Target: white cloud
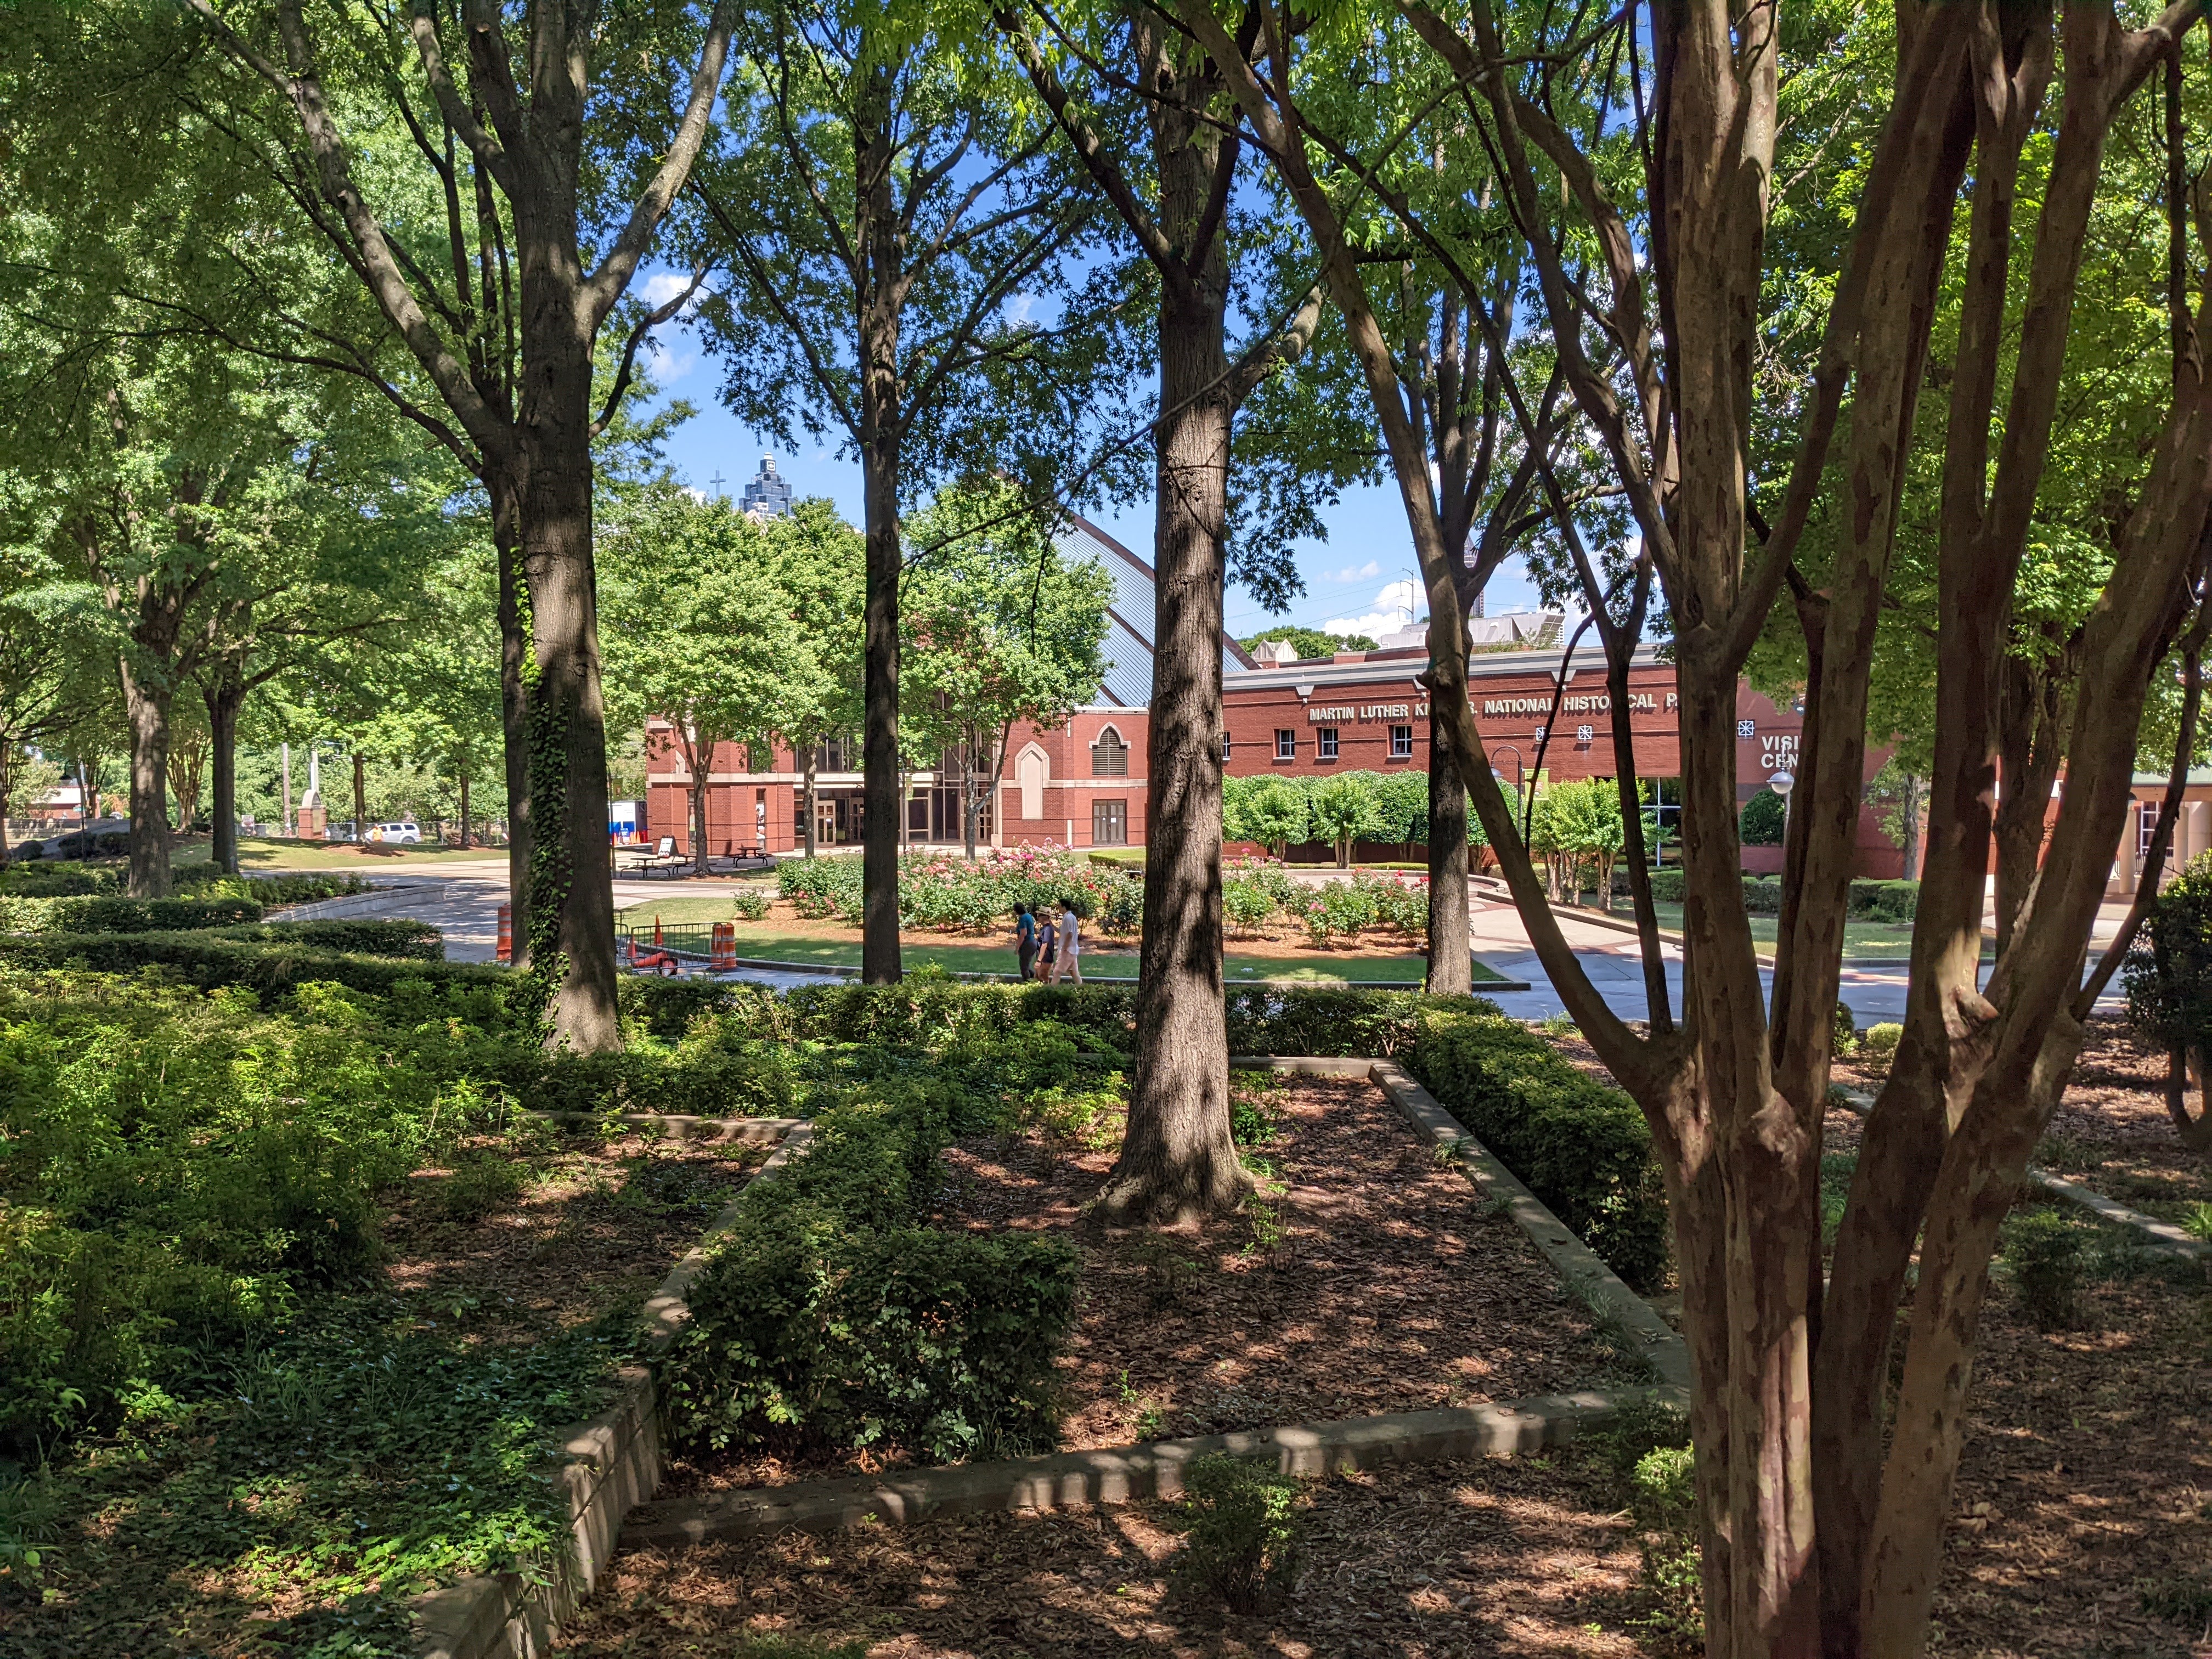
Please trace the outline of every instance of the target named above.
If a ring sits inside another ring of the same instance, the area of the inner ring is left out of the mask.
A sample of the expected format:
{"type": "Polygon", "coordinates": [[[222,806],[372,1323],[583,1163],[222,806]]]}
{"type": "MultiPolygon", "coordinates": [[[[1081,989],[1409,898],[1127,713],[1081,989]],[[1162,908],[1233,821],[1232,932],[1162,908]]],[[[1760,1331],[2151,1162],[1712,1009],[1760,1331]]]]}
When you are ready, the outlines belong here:
{"type": "Polygon", "coordinates": [[[1334,634],[1360,635],[1373,637],[1408,626],[1415,616],[1419,590],[1411,580],[1400,580],[1386,585],[1376,592],[1374,610],[1361,617],[1334,618],[1322,624],[1323,631],[1334,634]]]}
{"type": "Polygon", "coordinates": [[[690,277],[673,272],[657,272],[647,276],[640,285],[640,295],[648,306],[656,308],[684,291],[690,285],[690,277]]]}
{"type": "Polygon", "coordinates": [[[1380,573],[1380,567],[1377,562],[1371,560],[1357,568],[1348,566],[1334,573],[1328,580],[1347,583],[1370,578],[1380,573]]]}
{"type": "Polygon", "coordinates": [[[1025,290],[1016,294],[1008,308],[1009,321],[1018,325],[1028,321],[1035,312],[1038,297],[1036,294],[1025,290]]]}

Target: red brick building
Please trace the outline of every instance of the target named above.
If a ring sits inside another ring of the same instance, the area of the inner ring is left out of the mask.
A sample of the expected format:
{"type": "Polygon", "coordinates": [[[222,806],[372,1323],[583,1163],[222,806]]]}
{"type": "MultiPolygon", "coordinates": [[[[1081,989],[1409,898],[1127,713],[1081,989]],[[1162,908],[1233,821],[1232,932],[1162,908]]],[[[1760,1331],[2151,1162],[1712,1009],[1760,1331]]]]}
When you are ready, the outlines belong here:
{"type": "MultiPolygon", "coordinates": [[[[1066,555],[1100,559],[1115,580],[1108,650],[1115,661],[1097,702],[1055,732],[1018,726],[1011,736],[1001,781],[984,811],[979,838],[984,844],[1138,845],[1144,843],[1152,602],[1151,568],[1096,527],[1079,520],[1061,544],[1066,555]]],[[[1226,770],[1232,775],[1426,769],[1429,738],[1425,647],[1410,629],[1376,651],[1277,664],[1260,664],[1224,638],[1226,770]]],[[[1555,781],[1615,775],[1603,655],[1591,644],[1564,667],[1557,644],[1528,646],[1490,619],[1506,648],[1483,648],[1471,659],[1471,691],[1493,769],[1517,785],[1539,772],[1555,781]]],[[[709,852],[787,851],[801,843],[803,773],[787,749],[758,756],[757,769],[738,745],[724,744],[714,757],[708,805],[709,852]]],[[[1647,648],[1630,670],[1638,775],[1654,782],[1662,820],[1672,816],[1680,758],[1674,670],[1647,648]]],[[[1802,716],[1744,687],[1739,693],[1739,798],[1747,800],[1777,769],[1796,770],[1802,716]]],[[[820,838],[825,846],[857,842],[864,827],[857,740],[824,745],[816,757],[820,838]]],[[[960,843],[959,757],[911,775],[907,792],[905,834],[913,844],[960,843]]],[[[662,727],[649,732],[648,832],[689,849],[684,770],[662,727]]],[[[1899,874],[1901,857],[1869,808],[1861,811],[1858,872],[1872,877],[1899,874]]],[[[1780,848],[1745,848],[1746,869],[1779,868],[1780,848]]],[[[1869,753],[1869,777],[1885,757],[1869,753]]]]}

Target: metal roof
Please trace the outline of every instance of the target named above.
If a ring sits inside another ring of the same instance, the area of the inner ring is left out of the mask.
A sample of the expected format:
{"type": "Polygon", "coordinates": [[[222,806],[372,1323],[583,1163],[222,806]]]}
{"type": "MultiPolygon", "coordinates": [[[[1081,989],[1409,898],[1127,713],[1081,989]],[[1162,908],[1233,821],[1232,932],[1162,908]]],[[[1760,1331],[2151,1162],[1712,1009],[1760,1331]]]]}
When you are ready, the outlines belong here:
{"type": "MultiPolygon", "coordinates": [[[[1100,696],[1104,704],[1131,708],[1148,707],[1152,684],[1153,646],[1152,634],[1156,611],[1153,568],[1089,520],[1072,515],[1068,527],[1054,538],[1056,550],[1070,562],[1097,560],[1109,574],[1114,591],[1109,611],[1109,633],[1104,649],[1112,664],[1106,674],[1100,696]]],[[[1225,632],[1222,635],[1224,672],[1236,672],[1253,667],[1252,661],[1225,632]]]]}

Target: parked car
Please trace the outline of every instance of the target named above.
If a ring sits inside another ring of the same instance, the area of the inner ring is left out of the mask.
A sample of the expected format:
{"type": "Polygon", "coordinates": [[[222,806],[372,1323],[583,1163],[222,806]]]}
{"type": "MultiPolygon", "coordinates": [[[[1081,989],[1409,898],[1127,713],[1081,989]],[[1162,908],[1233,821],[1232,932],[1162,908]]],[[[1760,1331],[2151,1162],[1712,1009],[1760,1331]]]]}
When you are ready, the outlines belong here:
{"type": "Polygon", "coordinates": [[[368,839],[372,842],[380,842],[414,844],[419,844],[422,839],[420,825],[412,822],[380,823],[369,825],[368,839]]]}

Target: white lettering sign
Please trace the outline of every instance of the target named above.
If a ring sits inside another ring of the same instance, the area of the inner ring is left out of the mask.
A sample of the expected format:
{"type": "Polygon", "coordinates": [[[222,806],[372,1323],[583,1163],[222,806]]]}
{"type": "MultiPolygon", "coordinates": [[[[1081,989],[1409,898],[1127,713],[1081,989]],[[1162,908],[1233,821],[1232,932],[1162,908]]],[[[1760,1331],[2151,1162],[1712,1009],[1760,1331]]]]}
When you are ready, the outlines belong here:
{"type": "Polygon", "coordinates": [[[1322,707],[1309,706],[1309,722],[1316,723],[1352,720],[1356,712],[1352,707],[1322,707]]]}

